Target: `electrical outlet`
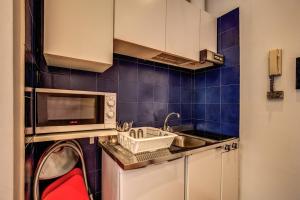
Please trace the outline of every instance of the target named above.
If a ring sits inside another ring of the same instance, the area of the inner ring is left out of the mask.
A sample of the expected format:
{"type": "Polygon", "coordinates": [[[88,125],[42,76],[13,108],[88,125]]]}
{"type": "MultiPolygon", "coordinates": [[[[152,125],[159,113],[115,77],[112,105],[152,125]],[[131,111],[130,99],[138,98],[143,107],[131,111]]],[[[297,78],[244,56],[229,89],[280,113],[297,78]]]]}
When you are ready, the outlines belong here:
{"type": "Polygon", "coordinates": [[[95,142],[95,141],[94,137],[90,137],[90,141],[89,142],[90,144],[94,144],[95,142]]]}

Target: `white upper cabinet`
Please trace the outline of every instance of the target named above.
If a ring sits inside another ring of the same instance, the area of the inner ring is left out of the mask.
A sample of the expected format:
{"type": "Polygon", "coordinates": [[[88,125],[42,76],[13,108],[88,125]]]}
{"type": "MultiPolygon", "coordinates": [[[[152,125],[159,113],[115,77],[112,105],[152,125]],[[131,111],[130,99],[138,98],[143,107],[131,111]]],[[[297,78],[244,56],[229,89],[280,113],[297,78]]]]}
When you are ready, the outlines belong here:
{"type": "Polygon", "coordinates": [[[166,32],[166,52],[176,55],[179,55],[183,57],[197,61],[199,61],[199,46],[200,24],[200,9],[185,0],[167,0],[167,9],[166,32]]]}
{"type": "Polygon", "coordinates": [[[85,0],[44,0],[44,54],[48,65],[54,65],[60,67],[70,67],[90,71],[102,72],[112,65],[113,49],[113,0],[89,0],[88,2],[85,0]]]}
{"type": "Polygon", "coordinates": [[[165,42],[166,6],[166,0],[115,0],[114,39],[116,39],[132,43],[151,48],[156,50],[165,51],[165,42]]]}
{"type": "Polygon", "coordinates": [[[207,49],[214,52],[217,52],[217,18],[211,15],[205,11],[201,10],[200,27],[200,50],[207,49]]]}

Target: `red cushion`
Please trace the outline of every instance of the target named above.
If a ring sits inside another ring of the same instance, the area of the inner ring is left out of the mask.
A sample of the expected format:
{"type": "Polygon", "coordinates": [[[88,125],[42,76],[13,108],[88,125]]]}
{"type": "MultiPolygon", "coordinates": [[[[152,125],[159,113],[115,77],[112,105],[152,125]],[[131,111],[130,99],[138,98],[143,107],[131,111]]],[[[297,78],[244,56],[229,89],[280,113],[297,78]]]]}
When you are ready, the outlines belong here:
{"type": "Polygon", "coordinates": [[[85,185],[81,170],[77,168],[65,175],[61,177],[48,186],[44,191],[42,195],[42,200],[89,200],[88,194],[85,185]]]}

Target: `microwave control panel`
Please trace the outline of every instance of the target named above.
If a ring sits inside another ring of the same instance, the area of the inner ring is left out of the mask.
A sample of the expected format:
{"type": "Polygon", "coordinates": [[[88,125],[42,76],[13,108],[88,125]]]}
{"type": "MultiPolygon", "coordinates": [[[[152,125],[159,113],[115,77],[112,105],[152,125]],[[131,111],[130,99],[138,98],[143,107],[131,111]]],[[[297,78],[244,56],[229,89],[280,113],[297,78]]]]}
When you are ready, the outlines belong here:
{"type": "Polygon", "coordinates": [[[116,94],[109,94],[105,95],[105,117],[104,115],[105,124],[115,124],[116,122],[116,94]]]}

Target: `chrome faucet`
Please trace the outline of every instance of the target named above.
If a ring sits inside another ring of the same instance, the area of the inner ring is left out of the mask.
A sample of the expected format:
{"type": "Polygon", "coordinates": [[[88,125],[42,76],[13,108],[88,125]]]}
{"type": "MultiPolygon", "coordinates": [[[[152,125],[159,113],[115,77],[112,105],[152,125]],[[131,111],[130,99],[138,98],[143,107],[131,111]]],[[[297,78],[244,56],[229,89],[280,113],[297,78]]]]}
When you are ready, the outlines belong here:
{"type": "Polygon", "coordinates": [[[169,119],[172,115],[176,115],[178,119],[179,117],[180,119],[180,114],[179,113],[171,112],[173,113],[169,113],[166,117],[164,123],[163,130],[166,131],[170,131],[170,128],[167,124],[169,119]]]}

